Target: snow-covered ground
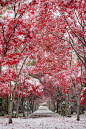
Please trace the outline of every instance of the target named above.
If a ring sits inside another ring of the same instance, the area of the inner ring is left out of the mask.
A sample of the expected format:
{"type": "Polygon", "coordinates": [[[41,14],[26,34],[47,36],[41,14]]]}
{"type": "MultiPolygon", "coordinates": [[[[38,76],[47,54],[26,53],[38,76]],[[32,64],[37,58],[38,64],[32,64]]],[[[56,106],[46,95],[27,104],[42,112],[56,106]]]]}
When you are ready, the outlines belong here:
{"type": "Polygon", "coordinates": [[[0,129],[86,129],[86,116],[84,115],[80,115],[80,121],[77,121],[76,119],[76,115],[74,115],[70,118],[64,117],[63,116],[57,117],[49,117],[33,118],[29,118],[25,119],[20,117],[21,118],[13,118],[13,122],[12,124],[8,124],[8,118],[2,117],[0,117],[0,129]]]}
{"type": "Polygon", "coordinates": [[[40,106],[37,111],[36,111],[30,115],[28,116],[30,117],[24,117],[26,118],[21,117],[21,115],[19,114],[20,117],[19,118],[15,118],[11,119],[13,120],[13,123],[12,124],[8,124],[8,118],[5,117],[7,116],[2,117],[1,115],[0,120],[0,129],[86,129],[86,117],[83,113],[83,115],[80,115],[80,121],[77,121],[76,118],[76,114],[73,114],[71,118],[65,117],[62,116],[57,113],[55,113],[49,110],[47,106],[40,106]],[[35,118],[32,117],[35,115],[41,116],[43,117],[35,118]],[[52,117],[44,117],[43,116],[43,115],[46,116],[46,115],[49,116],[51,114],[52,117]],[[30,118],[31,116],[32,118],[30,118]]]}

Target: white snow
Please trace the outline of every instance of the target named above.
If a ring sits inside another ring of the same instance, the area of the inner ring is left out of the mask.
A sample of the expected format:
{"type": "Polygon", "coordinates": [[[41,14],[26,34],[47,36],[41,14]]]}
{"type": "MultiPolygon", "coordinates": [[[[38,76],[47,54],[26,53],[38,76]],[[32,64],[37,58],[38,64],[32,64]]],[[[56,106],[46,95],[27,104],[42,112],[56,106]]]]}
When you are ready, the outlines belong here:
{"type": "Polygon", "coordinates": [[[64,116],[56,117],[50,117],[34,118],[26,118],[28,119],[20,118],[13,118],[13,122],[12,124],[8,124],[8,118],[2,117],[0,117],[0,129],[86,129],[86,116],[81,115],[81,120],[79,121],[76,120],[76,115],[72,116],[71,118],[63,117],[64,116]]]}
{"type": "Polygon", "coordinates": [[[32,84],[36,84],[36,86],[40,84],[39,80],[35,78],[31,78],[31,79],[27,81],[32,84]]]}
{"type": "Polygon", "coordinates": [[[49,110],[47,106],[40,106],[37,111],[36,111],[32,114],[36,115],[39,114],[37,115],[42,115],[40,114],[45,115],[51,113],[55,113],[53,112],[50,110],[49,110]]]}
{"type": "Polygon", "coordinates": [[[46,106],[41,106],[37,109],[40,110],[48,110],[48,107],[46,106]]]}
{"type": "Polygon", "coordinates": [[[7,10],[2,16],[4,19],[6,17],[9,19],[15,18],[14,17],[15,14],[13,10],[7,10]],[[7,16],[8,16],[9,17],[7,17],[7,16]]]}
{"type": "Polygon", "coordinates": [[[49,110],[47,106],[43,104],[40,106],[39,106],[38,110],[33,113],[27,117],[12,118],[13,122],[12,124],[8,124],[8,118],[5,117],[7,116],[0,117],[0,129],[86,129],[86,116],[84,114],[80,115],[80,121],[77,121],[76,118],[76,114],[73,114],[72,117],[69,118],[67,117],[62,116],[57,113],[55,113],[49,110]],[[41,115],[40,116],[42,115],[42,117],[44,113],[45,114],[49,116],[51,113],[52,115],[50,116],[54,116],[52,117],[44,117],[34,118],[30,118],[30,116],[39,115],[37,116],[41,115]]]}
{"type": "Polygon", "coordinates": [[[5,117],[7,116],[0,117],[0,129],[86,129],[86,116],[84,114],[80,115],[80,121],[77,121],[76,118],[76,114],[73,114],[72,117],[69,118],[67,117],[62,116],[57,113],[55,113],[49,110],[47,106],[40,106],[38,109],[38,110],[31,114],[32,116],[36,114],[36,115],[39,114],[37,115],[41,114],[44,115],[42,114],[47,114],[49,116],[49,114],[53,114],[52,115],[50,115],[54,117],[44,117],[34,118],[30,118],[30,114],[29,117],[25,117],[25,118],[23,117],[15,118],[11,119],[14,121],[13,122],[12,124],[8,124],[8,118],[5,117]]]}

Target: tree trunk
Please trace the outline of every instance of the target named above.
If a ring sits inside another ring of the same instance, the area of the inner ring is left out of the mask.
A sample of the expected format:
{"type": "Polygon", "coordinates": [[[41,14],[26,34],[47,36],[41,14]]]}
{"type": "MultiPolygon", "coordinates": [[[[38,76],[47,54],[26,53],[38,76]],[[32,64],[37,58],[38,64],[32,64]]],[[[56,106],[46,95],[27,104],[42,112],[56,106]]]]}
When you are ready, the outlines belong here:
{"type": "Polygon", "coordinates": [[[35,110],[35,105],[36,103],[34,99],[34,101],[33,105],[34,103],[33,108],[33,113],[36,109],[35,110]]]}
{"type": "Polygon", "coordinates": [[[77,100],[77,119],[79,122],[80,118],[80,114],[79,116],[80,112],[80,95],[78,95],[77,100]]]}
{"type": "Polygon", "coordinates": [[[50,109],[50,100],[49,102],[49,111],[50,109]]]}
{"type": "Polygon", "coordinates": [[[23,117],[25,117],[25,104],[23,99],[23,117]]]}
{"type": "Polygon", "coordinates": [[[22,97],[22,96],[19,98],[18,98],[16,110],[16,117],[18,118],[19,109],[19,105],[21,101],[22,97]]]}
{"type": "Polygon", "coordinates": [[[53,110],[55,113],[55,101],[53,101],[53,110]]]}
{"type": "Polygon", "coordinates": [[[71,108],[72,96],[72,86],[70,87],[69,96],[69,102],[68,113],[68,117],[72,116],[71,115],[71,108]]]}
{"type": "Polygon", "coordinates": [[[23,117],[25,117],[25,105],[23,105],[23,117]]]}
{"type": "Polygon", "coordinates": [[[34,100],[34,111],[36,111],[36,100],[34,100]]]}
{"type": "Polygon", "coordinates": [[[57,114],[58,112],[58,99],[57,102],[57,109],[56,107],[57,110],[57,114]]]}
{"type": "Polygon", "coordinates": [[[16,112],[16,118],[18,118],[19,108],[19,103],[17,103],[16,112]]]}
{"type": "Polygon", "coordinates": [[[34,110],[34,99],[32,102],[32,114],[34,110]]]}
{"type": "Polygon", "coordinates": [[[1,73],[1,64],[0,66],[0,75],[1,73]]]}
{"type": "Polygon", "coordinates": [[[7,112],[9,115],[9,107],[10,99],[8,94],[7,99],[7,112]]]}
{"type": "Polygon", "coordinates": [[[28,106],[28,100],[27,103],[27,117],[29,113],[28,114],[29,110],[28,108],[29,104],[28,106]]]}
{"type": "Polygon", "coordinates": [[[9,107],[9,124],[12,123],[12,110],[13,104],[13,100],[10,100],[9,107]]]}
{"type": "Polygon", "coordinates": [[[38,103],[36,101],[36,110],[38,110],[38,103]]]}
{"type": "MultiPolygon", "coordinates": [[[[10,90],[10,102],[9,102],[9,124],[12,123],[12,108],[13,108],[14,97],[15,98],[15,91],[17,86],[18,78],[16,80],[15,86],[13,90],[13,96],[12,97],[11,90],[10,90]]],[[[10,83],[10,89],[11,89],[11,83],[10,83]]],[[[10,82],[12,82],[10,81],[10,82]]]]}
{"type": "Polygon", "coordinates": [[[31,114],[31,101],[29,99],[29,114],[31,114]]]}

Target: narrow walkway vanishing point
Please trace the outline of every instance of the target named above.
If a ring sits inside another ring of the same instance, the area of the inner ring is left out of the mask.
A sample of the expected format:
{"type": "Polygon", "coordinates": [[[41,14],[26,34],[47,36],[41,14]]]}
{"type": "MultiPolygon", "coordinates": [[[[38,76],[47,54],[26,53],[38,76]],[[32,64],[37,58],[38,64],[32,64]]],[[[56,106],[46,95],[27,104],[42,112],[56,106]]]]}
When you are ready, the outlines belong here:
{"type": "Polygon", "coordinates": [[[44,117],[52,117],[57,116],[57,113],[52,112],[54,111],[49,110],[47,106],[43,105],[41,106],[39,106],[38,110],[37,110],[30,115],[29,117],[31,118],[44,117]]]}

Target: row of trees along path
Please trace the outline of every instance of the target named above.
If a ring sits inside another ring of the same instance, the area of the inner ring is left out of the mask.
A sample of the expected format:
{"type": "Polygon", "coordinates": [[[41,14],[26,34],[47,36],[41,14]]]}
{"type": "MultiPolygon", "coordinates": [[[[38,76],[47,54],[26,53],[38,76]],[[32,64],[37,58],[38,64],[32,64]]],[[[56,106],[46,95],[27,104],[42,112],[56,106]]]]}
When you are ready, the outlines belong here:
{"type": "MultiPolygon", "coordinates": [[[[86,4],[85,0],[77,0],[79,1],[72,0],[66,1],[68,0],[34,0],[30,1],[26,0],[4,0],[6,1],[1,0],[0,3],[0,89],[3,96],[10,95],[9,112],[9,123],[12,123],[12,111],[13,103],[15,99],[15,92],[19,93],[18,98],[17,110],[22,97],[23,96],[27,96],[30,92],[34,92],[35,95],[43,95],[42,84],[45,90],[50,90],[51,96],[55,98],[58,94],[58,87],[62,88],[63,92],[69,94],[69,105],[71,105],[72,97],[72,91],[76,95],[77,101],[77,120],[79,120],[79,110],[81,94],[83,90],[86,85],[86,19],[86,4]],[[38,86],[29,84],[28,80],[32,79],[37,78],[40,82],[38,86]],[[53,87],[53,92],[51,91],[53,87]]],[[[82,104],[86,100],[85,96],[83,94],[82,99],[82,104]]],[[[71,106],[69,106],[69,116],[71,112],[71,106]]],[[[18,112],[17,115],[18,117],[18,112]]]]}

